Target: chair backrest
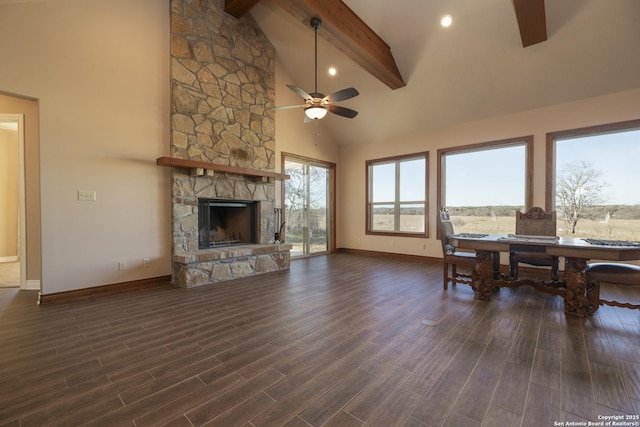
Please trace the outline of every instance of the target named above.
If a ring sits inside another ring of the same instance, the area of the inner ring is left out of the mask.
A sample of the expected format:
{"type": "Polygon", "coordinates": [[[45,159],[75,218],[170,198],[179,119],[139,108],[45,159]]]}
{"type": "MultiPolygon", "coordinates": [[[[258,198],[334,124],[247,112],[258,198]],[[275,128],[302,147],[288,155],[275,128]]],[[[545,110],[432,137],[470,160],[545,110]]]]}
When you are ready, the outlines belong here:
{"type": "Polygon", "coordinates": [[[448,254],[454,251],[448,241],[448,236],[454,235],[454,230],[453,225],[450,220],[448,212],[445,208],[441,208],[439,216],[439,236],[443,250],[443,254],[448,254]]]}
{"type": "Polygon", "coordinates": [[[444,220],[446,221],[441,221],[441,230],[440,235],[441,239],[445,241],[445,244],[448,239],[448,237],[454,234],[454,229],[452,224],[450,220],[444,220]]]}
{"type": "Polygon", "coordinates": [[[442,207],[439,212],[441,221],[450,220],[450,218],[448,210],[444,207],[442,207]]]}
{"type": "Polygon", "coordinates": [[[556,236],[556,211],[546,212],[541,207],[533,207],[526,212],[516,211],[516,234],[523,235],[552,236],[556,236]]]}

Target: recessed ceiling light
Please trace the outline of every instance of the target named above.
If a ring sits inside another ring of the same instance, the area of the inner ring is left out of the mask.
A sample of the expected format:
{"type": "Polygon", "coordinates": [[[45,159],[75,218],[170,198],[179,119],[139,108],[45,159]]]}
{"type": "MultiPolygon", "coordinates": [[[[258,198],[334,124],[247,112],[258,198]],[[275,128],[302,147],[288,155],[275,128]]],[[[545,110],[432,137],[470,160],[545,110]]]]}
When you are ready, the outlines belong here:
{"type": "Polygon", "coordinates": [[[329,75],[334,76],[337,74],[337,71],[335,67],[330,67],[328,70],[329,75]]]}
{"type": "Polygon", "coordinates": [[[451,25],[453,21],[453,16],[449,14],[443,15],[440,21],[441,26],[446,28],[450,26],[452,26],[451,25]]]}

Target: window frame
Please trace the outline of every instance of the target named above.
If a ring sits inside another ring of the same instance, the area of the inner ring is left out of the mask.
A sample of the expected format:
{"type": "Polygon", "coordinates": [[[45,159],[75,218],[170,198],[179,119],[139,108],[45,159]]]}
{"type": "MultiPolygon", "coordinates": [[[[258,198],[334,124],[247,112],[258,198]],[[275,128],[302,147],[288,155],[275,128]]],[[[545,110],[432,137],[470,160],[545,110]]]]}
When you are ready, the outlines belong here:
{"type": "Polygon", "coordinates": [[[524,136],[499,140],[478,143],[452,147],[442,148],[437,150],[437,206],[438,212],[443,206],[443,199],[446,183],[443,174],[445,170],[444,162],[447,154],[459,154],[467,152],[483,151],[500,148],[506,148],[520,145],[524,145],[525,149],[525,181],[524,198],[525,210],[533,207],[533,146],[534,138],[532,134],[524,136]]]}
{"type": "Polygon", "coordinates": [[[545,211],[555,210],[556,194],[556,141],[559,140],[580,137],[592,136],[636,130],[640,130],[640,118],[631,120],[597,125],[579,128],[550,132],[546,133],[545,183],[545,211]]]}
{"type": "Polygon", "coordinates": [[[367,160],[365,163],[365,198],[366,196],[365,204],[365,235],[411,237],[424,238],[428,237],[429,216],[428,211],[429,204],[428,200],[429,187],[428,189],[429,167],[429,151],[414,153],[389,157],[367,160]],[[425,187],[424,202],[424,232],[394,231],[377,231],[371,229],[372,224],[372,210],[373,204],[372,197],[371,168],[377,164],[387,164],[392,163],[396,165],[396,182],[394,206],[395,211],[394,216],[394,228],[399,225],[398,208],[400,204],[410,202],[422,202],[420,201],[403,201],[399,200],[401,182],[398,181],[400,172],[398,165],[404,161],[410,161],[418,159],[424,159],[425,164],[424,189],[425,187]]]}

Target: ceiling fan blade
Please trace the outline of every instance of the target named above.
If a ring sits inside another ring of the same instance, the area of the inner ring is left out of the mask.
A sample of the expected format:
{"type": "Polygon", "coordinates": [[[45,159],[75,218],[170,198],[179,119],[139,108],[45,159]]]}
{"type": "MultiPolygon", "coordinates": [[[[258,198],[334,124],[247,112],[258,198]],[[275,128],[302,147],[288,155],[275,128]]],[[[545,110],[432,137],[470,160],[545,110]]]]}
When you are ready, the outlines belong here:
{"type": "Polygon", "coordinates": [[[346,88],[339,91],[333,93],[327,96],[323,100],[330,102],[337,102],[349,99],[359,95],[359,92],[355,88],[351,87],[350,88],[346,88]]]}
{"type": "Polygon", "coordinates": [[[313,100],[313,98],[307,93],[303,90],[299,88],[296,86],[291,85],[287,85],[287,87],[293,91],[306,100],[314,101],[313,100]]]}
{"type": "Polygon", "coordinates": [[[298,108],[305,107],[308,105],[304,104],[299,104],[301,105],[295,105],[277,106],[272,108],[272,110],[280,110],[298,108]]]}
{"type": "Polygon", "coordinates": [[[346,118],[353,118],[357,116],[358,112],[354,110],[347,108],[339,106],[329,104],[325,106],[330,112],[346,118]]]}

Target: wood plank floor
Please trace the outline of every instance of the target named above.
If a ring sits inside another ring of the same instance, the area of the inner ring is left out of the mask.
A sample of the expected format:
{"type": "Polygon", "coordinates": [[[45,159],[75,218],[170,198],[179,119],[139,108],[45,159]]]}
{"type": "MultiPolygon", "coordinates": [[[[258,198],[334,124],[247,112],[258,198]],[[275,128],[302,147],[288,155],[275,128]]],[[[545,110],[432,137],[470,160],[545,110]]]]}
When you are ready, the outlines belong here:
{"type": "Polygon", "coordinates": [[[640,311],[605,306],[589,319],[565,318],[562,300],[528,288],[500,290],[491,302],[475,301],[469,287],[462,285],[442,291],[441,264],[392,260],[348,254],[340,254],[293,261],[289,271],[188,290],[167,285],[114,295],[101,295],[78,301],[37,306],[35,292],[0,288],[0,426],[352,426],[553,426],[565,421],[598,421],[598,416],[640,414],[640,311]],[[432,327],[422,323],[423,319],[437,322],[432,327]]]}

